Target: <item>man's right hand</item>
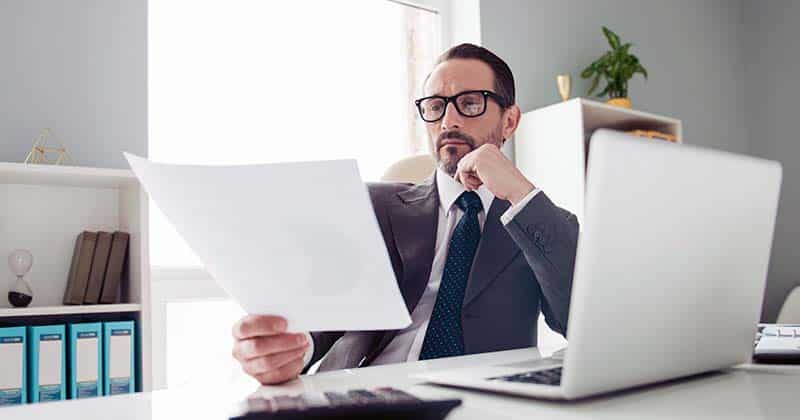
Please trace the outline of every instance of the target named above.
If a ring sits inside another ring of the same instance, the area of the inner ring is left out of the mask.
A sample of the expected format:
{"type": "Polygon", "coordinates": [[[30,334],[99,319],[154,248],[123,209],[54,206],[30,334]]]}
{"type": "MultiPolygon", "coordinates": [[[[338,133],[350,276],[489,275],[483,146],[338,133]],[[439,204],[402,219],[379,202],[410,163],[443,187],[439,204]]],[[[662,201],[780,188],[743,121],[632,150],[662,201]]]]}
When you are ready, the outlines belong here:
{"type": "Polygon", "coordinates": [[[302,371],[304,367],[304,356],[310,345],[305,333],[286,333],[287,321],[279,316],[255,315],[247,315],[238,321],[233,328],[233,334],[235,341],[233,349],[233,357],[239,361],[244,371],[264,385],[280,383],[296,378],[302,371]]]}

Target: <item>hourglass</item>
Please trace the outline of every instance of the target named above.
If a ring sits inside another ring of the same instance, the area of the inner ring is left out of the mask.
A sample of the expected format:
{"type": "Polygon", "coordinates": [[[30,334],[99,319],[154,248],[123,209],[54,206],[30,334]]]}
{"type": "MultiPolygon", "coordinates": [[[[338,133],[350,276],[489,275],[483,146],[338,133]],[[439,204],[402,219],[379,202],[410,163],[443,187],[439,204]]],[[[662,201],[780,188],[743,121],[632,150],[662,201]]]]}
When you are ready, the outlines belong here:
{"type": "Polygon", "coordinates": [[[33,262],[33,257],[29,250],[17,249],[12,252],[8,258],[8,263],[11,270],[17,277],[14,287],[8,294],[8,301],[15,307],[25,307],[29,305],[34,297],[31,289],[24,277],[29,271],[33,262]]]}

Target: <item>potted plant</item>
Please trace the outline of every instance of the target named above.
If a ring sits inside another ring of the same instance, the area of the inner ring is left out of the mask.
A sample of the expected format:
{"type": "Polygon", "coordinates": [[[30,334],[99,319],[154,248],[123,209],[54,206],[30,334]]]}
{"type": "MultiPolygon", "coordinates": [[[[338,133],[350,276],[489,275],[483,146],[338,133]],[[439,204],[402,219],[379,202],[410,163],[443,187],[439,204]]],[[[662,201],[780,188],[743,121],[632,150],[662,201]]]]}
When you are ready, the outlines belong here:
{"type": "Polygon", "coordinates": [[[580,76],[585,79],[594,78],[588,91],[588,95],[592,95],[596,90],[601,79],[606,82],[606,86],[596,97],[601,97],[607,94],[610,98],[607,103],[628,108],[633,107],[628,96],[628,82],[636,73],[640,73],[647,79],[648,73],[639,61],[638,57],[628,52],[633,43],[622,44],[618,35],[603,25],[602,29],[611,49],[584,69],[580,76]]]}

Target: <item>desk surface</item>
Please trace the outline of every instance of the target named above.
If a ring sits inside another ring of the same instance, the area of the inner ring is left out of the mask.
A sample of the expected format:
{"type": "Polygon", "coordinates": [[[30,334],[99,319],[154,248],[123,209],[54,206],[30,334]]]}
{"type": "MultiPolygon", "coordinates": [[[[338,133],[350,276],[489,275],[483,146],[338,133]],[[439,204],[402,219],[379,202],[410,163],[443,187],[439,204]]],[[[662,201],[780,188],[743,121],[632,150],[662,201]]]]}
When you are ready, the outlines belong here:
{"type": "Polygon", "coordinates": [[[102,398],[46,403],[17,407],[0,408],[0,417],[18,419],[58,418],[62,420],[75,419],[109,419],[154,420],[184,418],[207,419],[226,419],[235,403],[256,392],[265,395],[389,386],[405,389],[421,397],[456,397],[463,399],[463,405],[454,411],[448,419],[524,418],[573,419],[675,419],[741,418],[756,419],[784,419],[800,417],[800,404],[797,399],[800,388],[800,366],[787,367],[744,365],[724,371],[576,402],[551,402],[426,385],[409,376],[416,373],[489,363],[507,363],[528,360],[540,356],[535,348],[443,359],[329,372],[308,376],[280,386],[256,388],[245,384],[223,389],[181,389],[102,398]]]}

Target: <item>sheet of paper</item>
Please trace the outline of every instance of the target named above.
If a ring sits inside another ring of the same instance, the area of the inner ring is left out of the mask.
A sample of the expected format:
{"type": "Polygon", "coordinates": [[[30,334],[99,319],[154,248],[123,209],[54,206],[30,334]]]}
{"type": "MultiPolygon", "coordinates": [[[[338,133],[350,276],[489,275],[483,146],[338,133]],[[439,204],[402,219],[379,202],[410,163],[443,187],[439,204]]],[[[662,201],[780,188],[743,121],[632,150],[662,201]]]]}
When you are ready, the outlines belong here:
{"type": "Polygon", "coordinates": [[[61,375],[62,371],[62,342],[59,340],[41,340],[39,344],[39,376],[38,381],[40,386],[47,385],[57,385],[61,384],[62,379],[61,375]]]}
{"type": "Polygon", "coordinates": [[[109,378],[129,378],[131,375],[131,335],[113,335],[110,337],[109,362],[110,366],[109,371],[109,378]]]}
{"type": "Polygon", "coordinates": [[[77,340],[77,358],[76,362],[77,366],[76,378],[77,382],[97,381],[99,377],[98,366],[98,337],[82,338],[77,340]]]}
{"type": "Polygon", "coordinates": [[[400,329],[410,324],[411,320],[399,290],[366,188],[361,180],[354,160],[227,166],[178,165],[157,163],[126,153],[130,166],[152,199],[201,260],[209,273],[248,313],[281,315],[287,318],[291,331],[362,330],[400,329]]]}
{"type": "Polygon", "coordinates": [[[22,388],[22,378],[24,374],[25,368],[22,364],[24,347],[22,343],[0,343],[0,390],[22,388]]]}

